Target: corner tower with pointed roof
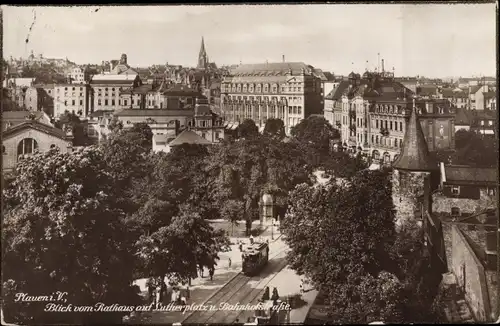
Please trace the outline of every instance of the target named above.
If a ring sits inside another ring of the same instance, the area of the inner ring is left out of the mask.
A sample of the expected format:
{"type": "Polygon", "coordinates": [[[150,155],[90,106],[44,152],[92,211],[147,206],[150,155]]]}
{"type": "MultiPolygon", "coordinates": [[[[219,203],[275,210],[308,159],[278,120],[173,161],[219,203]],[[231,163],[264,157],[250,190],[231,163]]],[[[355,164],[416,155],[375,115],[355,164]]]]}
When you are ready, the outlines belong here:
{"type": "Polygon", "coordinates": [[[431,213],[431,201],[432,179],[438,170],[438,166],[430,154],[428,148],[417,113],[414,100],[411,114],[404,138],[401,154],[393,164],[392,187],[393,202],[396,210],[397,225],[401,225],[404,221],[415,220],[420,223],[422,215],[425,211],[431,213]]]}
{"type": "Polygon", "coordinates": [[[205,37],[202,37],[201,44],[201,46],[198,59],[198,63],[197,68],[200,69],[206,69],[208,66],[208,56],[205,49],[204,38],[205,37]]]}

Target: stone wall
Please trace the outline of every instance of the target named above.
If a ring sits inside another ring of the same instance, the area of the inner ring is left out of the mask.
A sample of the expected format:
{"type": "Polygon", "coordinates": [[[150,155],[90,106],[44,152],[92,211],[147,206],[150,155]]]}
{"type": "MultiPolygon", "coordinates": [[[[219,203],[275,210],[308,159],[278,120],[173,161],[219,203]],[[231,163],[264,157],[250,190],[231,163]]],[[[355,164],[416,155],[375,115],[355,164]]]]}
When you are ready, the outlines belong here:
{"type": "Polygon", "coordinates": [[[433,198],[432,211],[435,213],[440,213],[451,214],[451,207],[457,207],[460,209],[460,213],[473,214],[482,211],[487,208],[492,208],[497,206],[495,196],[488,195],[487,188],[480,188],[480,199],[456,198],[447,197],[442,193],[437,193],[433,194],[433,198]]]}
{"type": "Polygon", "coordinates": [[[487,271],[486,272],[486,279],[489,297],[490,302],[491,312],[490,320],[494,320],[499,317],[500,311],[500,302],[498,302],[498,298],[497,291],[500,291],[498,282],[497,273],[496,271],[489,270],[487,271]]]}
{"type": "Polygon", "coordinates": [[[396,211],[396,217],[398,225],[407,220],[411,220],[415,219],[415,212],[420,210],[419,200],[424,194],[424,188],[425,179],[430,177],[430,173],[426,172],[407,172],[394,169],[392,177],[392,193],[393,201],[396,211]]]}
{"type": "Polygon", "coordinates": [[[490,317],[490,301],[489,297],[485,270],[482,264],[477,257],[463,234],[456,225],[452,225],[452,264],[451,269],[457,279],[459,287],[464,291],[465,298],[470,306],[477,321],[487,321],[490,317]]]}

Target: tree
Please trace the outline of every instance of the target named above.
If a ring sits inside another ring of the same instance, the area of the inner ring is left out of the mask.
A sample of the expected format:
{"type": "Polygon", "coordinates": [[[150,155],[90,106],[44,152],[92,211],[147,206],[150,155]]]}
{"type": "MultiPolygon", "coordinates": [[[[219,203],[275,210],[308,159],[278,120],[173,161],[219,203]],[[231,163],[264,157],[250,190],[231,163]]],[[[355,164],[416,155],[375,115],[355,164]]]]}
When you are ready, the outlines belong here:
{"type": "Polygon", "coordinates": [[[274,119],[272,118],[267,120],[265,126],[263,134],[267,136],[274,137],[278,137],[276,138],[282,139],[286,137],[285,127],[283,121],[280,119],[274,119]]]}
{"type": "Polygon", "coordinates": [[[140,134],[142,137],[143,141],[141,145],[145,148],[151,149],[152,147],[152,142],[153,134],[151,129],[147,123],[135,123],[129,132],[134,132],[140,134]]]}
{"type": "Polygon", "coordinates": [[[228,200],[226,204],[221,208],[221,217],[231,222],[231,226],[232,228],[231,232],[231,236],[233,236],[234,226],[241,218],[243,215],[243,210],[244,204],[242,201],[231,199],[233,200],[228,200]]]}
{"type": "Polygon", "coordinates": [[[453,164],[470,165],[480,167],[495,167],[498,161],[498,149],[495,137],[491,137],[487,135],[481,135],[472,131],[460,130],[456,132],[455,144],[456,142],[456,152],[452,159],[453,164]]]}
{"type": "Polygon", "coordinates": [[[327,295],[329,304],[332,308],[330,317],[334,323],[364,323],[377,320],[383,320],[389,322],[402,322],[415,321],[415,314],[419,315],[421,322],[432,322],[432,317],[426,311],[430,310],[433,296],[420,290],[435,287],[435,282],[423,280],[430,270],[425,270],[426,262],[422,254],[423,249],[421,229],[417,227],[415,223],[406,225],[396,234],[395,219],[391,193],[390,174],[385,171],[365,171],[355,174],[347,183],[338,183],[334,180],[325,186],[310,187],[306,185],[299,185],[291,194],[288,214],[281,227],[291,251],[287,257],[291,267],[301,274],[305,274],[317,288],[321,288],[327,295]]]}
{"type": "Polygon", "coordinates": [[[101,149],[94,147],[88,147],[76,152],[63,154],[56,149],[21,159],[17,165],[15,179],[4,192],[4,222],[2,236],[4,294],[6,298],[3,307],[7,317],[18,323],[90,323],[96,319],[109,318],[108,322],[121,321],[121,314],[104,314],[50,313],[43,312],[46,302],[26,304],[12,300],[15,294],[20,292],[42,295],[50,295],[56,290],[68,293],[66,302],[75,305],[93,305],[99,301],[107,304],[136,305],[138,301],[131,286],[133,269],[123,267],[133,265],[135,259],[131,250],[133,243],[123,222],[124,215],[113,195],[113,181],[108,172],[108,165],[101,149]]]}
{"type": "Polygon", "coordinates": [[[291,135],[300,142],[304,151],[308,153],[311,164],[316,165],[321,162],[329,155],[331,143],[334,140],[340,138],[340,135],[337,129],[334,129],[324,117],[314,116],[309,116],[308,118],[303,120],[291,129],[291,135]]]}
{"type": "Polygon", "coordinates": [[[108,125],[108,129],[113,132],[117,132],[123,129],[123,123],[115,116],[113,116],[109,124],[108,125]]]}
{"type": "Polygon", "coordinates": [[[66,110],[63,115],[60,116],[58,120],[54,124],[56,128],[62,129],[67,128],[71,128],[73,136],[73,146],[83,146],[90,145],[91,142],[86,133],[84,125],[78,116],[74,113],[66,110]]]}
{"type": "Polygon", "coordinates": [[[366,162],[364,158],[358,153],[354,158],[346,152],[333,152],[326,159],[323,166],[326,172],[337,177],[345,178],[349,179],[353,177],[356,173],[368,167],[366,162]]]}
{"type": "Polygon", "coordinates": [[[245,119],[237,128],[238,139],[239,138],[245,138],[249,139],[251,138],[258,137],[259,136],[259,132],[258,128],[253,120],[249,119],[245,119]]]}

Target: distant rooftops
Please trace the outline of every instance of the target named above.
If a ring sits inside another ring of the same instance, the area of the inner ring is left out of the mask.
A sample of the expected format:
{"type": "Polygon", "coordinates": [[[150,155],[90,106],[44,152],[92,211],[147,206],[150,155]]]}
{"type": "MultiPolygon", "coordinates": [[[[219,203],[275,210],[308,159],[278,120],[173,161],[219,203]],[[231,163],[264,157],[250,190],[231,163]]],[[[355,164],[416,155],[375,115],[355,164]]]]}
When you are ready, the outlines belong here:
{"type": "Polygon", "coordinates": [[[169,143],[169,146],[176,146],[184,144],[208,145],[212,144],[211,142],[200,136],[193,131],[189,130],[185,130],[177,136],[174,140],[169,143]]]}
{"type": "Polygon", "coordinates": [[[292,75],[297,75],[303,72],[307,74],[312,74],[315,68],[302,62],[281,62],[279,63],[270,63],[248,64],[240,65],[230,71],[233,76],[285,76],[286,74],[291,72],[292,75]]]}
{"type": "Polygon", "coordinates": [[[481,168],[466,166],[445,166],[444,169],[445,175],[445,179],[447,184],[459,185],[472,185],[483,184],[489,186],[498,186],[497,168],[481,168]]]}

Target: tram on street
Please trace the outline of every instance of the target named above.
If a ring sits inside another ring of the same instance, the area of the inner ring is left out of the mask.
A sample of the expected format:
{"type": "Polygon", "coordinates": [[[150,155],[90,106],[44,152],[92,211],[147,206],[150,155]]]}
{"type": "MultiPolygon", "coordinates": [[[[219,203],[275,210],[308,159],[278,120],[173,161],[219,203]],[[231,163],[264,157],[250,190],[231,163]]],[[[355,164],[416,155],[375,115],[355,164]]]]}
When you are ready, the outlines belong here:
{"type": "Polygon", "coordinates": [[[267,265],[269,258],[269,245],[266,243],[254,243],[244,248],[242,255],[242,271],[245,275],[250,276],[256,275],[267,265]]]}

